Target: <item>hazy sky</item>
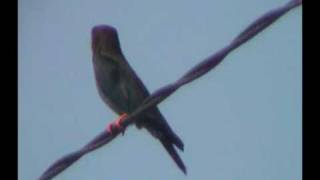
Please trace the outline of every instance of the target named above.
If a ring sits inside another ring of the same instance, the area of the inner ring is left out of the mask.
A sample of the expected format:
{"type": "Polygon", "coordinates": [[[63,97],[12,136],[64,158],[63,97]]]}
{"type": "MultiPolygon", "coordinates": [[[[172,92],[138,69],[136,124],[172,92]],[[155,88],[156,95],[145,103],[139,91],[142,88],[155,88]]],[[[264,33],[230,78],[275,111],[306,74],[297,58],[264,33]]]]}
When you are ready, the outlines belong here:
{"type": "MultiPolygon", "coordinates": [[[[263,13],[288,2],[284,0],[230,0],[218,1],[202,0],[196,1],[186,0],[138,1],[84,0],[19,0],[18,46],[19,70],[19,145],[19,180],[36,180],[49,165],[62,156],[79,148],[103,130],[107,124],[117,117],[103,102],[99,97],[95,86],[90,46],[90,31],[93,26],[99,24],[108,24],[117,27],[122,48],[129,62],[151,92],[164,85],[173,82],[193,66],[227,44],[250,23],[263,13]]],[[[249,42],[232,53],[215,69],[200,79],[180,89],[172,96],[160,104],[159,108],[177,134],[185,141],[185,152],[180,153],[188,169],[188,176],[183,175],[159,143],[144,130],[139,131],[133,126],[127,129],[125,136],[120,136],[111,143],[84,157],[56,178],[58,180],[100,180],[135,180],[161,180],[165,179],[184,180],[188,179],[251,180],[301,180],[301,120],[301,69],[302,65],[301,6],[288,13],[265,31],[249,42]]]]}

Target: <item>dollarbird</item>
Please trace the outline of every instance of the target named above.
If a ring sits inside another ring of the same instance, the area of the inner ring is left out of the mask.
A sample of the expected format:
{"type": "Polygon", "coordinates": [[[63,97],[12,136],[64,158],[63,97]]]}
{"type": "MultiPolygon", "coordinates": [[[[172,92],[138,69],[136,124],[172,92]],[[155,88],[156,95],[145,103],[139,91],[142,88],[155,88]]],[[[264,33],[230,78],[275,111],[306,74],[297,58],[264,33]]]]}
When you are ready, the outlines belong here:
{"type": "MultiPolygon", "coordinates": [[[[121,49],[117,31],[114,27],[107,25],[98,25],[93,27],[91,32],[92,44],[93,64],[96,83],[99,94],[104,102],[115,112],[121,117],[114,123],[115,127],[121,128],[120,125],[121,118],[122,118],[136,110],[136,109],[150,94],[144,84],[131,67],[123,54],[121,49]]],[[[184,150],[184,145],[181,139],[173,131],[157,107],[152,107],[141,115],[140,118],[135,121],[136,128],[145,128],[154,137],[160,141],[163,146],[180,169],[186,174],[186,168],[175,148],[176,147],[182,151],[184,150]]],[[[113,128],[109,128],[110,132],[113,128]]]]}

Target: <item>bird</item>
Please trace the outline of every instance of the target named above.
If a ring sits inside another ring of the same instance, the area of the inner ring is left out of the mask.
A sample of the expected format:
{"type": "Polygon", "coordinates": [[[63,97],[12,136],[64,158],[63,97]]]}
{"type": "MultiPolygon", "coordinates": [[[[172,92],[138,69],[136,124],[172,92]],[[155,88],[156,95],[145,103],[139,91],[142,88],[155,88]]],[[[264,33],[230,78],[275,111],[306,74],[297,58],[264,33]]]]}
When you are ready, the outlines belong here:
{"type": "MultiPolygon", "coordinates": [[[[119,119],[114,122],[115,127],[121,128],[120,125],[120,120],[136,110],[150,94],[146,87],[126,59],[122,52],[117,30],[113,26],[103,24],[94,26],[91,31],[91,43],[93,67],[96,84],[98,92],[101,98],[115,113],[119,115],[119,119]]],[[[184,151],[184,143],[177,134],[173,131],[164,117],[156,106],[143,113],[135,122],[136,127],[139,129],[144,128],[154,137],[159,140],[165,149],[183,173],[187,174],[186,168],[176,149],[177,147],[180,151],[184,151]]],[[[109,128],[110,133],[113,128],[109,128]]]]}

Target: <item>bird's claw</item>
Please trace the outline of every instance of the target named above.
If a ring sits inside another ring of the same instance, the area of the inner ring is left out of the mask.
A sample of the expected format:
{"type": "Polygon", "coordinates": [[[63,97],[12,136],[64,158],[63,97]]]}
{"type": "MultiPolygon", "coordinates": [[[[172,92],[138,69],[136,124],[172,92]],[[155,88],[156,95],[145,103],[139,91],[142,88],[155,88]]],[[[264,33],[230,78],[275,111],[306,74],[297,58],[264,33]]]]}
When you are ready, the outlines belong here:
{"type": "Polygon", "coordinates": [[[126,134],[125,133],[125,129],[121,126],[123,125],[121,125],[123,120],[127,117],[127,114],[125,113],[121,115],[115,120],[115,121],[110,124],[109,124],[107,129],[110,134],[114,133],[113,132],[113,128],[115,128],[119,131],[122,131],[122,135],[126,134]]]}

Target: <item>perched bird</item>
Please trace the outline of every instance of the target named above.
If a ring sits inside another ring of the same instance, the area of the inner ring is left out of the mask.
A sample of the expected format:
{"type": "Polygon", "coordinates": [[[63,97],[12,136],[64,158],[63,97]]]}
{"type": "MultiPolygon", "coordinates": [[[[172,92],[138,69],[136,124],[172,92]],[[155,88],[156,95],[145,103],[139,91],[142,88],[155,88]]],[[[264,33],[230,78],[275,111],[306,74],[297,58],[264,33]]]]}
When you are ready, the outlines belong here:
{"type": "MultiPolygon", "coordinates": [[[[127,61],[122,52],[116,29],[108,25],[98,25],[93,28],[91,33],[92,37],[92,42],[93,64],[97,88],[101,97],[106,104],[121,117],[131,113],[150,95],[143,83],[136,74],[127,61]]],[[[157,107],[155,107],[145,112],[144,112],[141,118],[135,121],[135,123],[138,128],[145,128],[156,138],[160,141],[166,150],[181,170],[186,174],[186,169],[182,160],[174,147],[174,145],[182,151],[184,150],[184,145],[182,141],[172,130],[165,119],[162,115],[157,107]]],[[[119,127],[119,121],[115,122],[116,127],[119,127]]]]}

